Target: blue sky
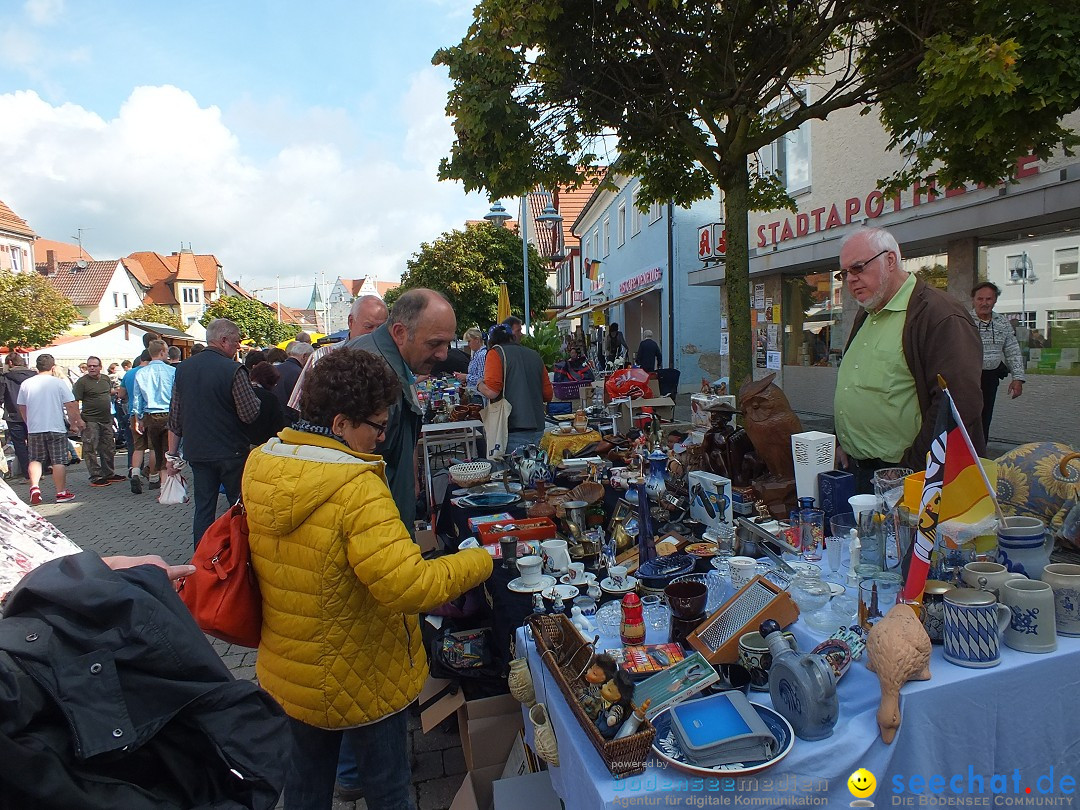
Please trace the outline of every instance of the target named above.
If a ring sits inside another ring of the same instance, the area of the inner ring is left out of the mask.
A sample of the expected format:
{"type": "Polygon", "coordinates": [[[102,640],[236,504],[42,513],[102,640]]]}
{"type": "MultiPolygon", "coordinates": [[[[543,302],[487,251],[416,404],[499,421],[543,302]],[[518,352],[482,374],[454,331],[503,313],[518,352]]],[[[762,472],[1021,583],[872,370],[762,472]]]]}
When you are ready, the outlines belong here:
{"type": "Polygon", "coordinates": [[[356,1],[208,0],[8,0],[0,5],[0,167],[0,196],[42,236],[66,242],[81,227],[86,250],[97,259],[118,257],[139,249],[168,253],[189,242],[196,252],[217,254],[228,277],[271,298],[279,275],[284,303],[305,305],[315,275],[396,279],[419,244],[488,211],[484,196],[464,194],[459,184],[436,182],[437,163],[449,148],[453,134],[443,110],[450,80],[429,62],[436,48],[460,41],[472,17],[470,0],[415,0],[408,4],[356,1]]]}

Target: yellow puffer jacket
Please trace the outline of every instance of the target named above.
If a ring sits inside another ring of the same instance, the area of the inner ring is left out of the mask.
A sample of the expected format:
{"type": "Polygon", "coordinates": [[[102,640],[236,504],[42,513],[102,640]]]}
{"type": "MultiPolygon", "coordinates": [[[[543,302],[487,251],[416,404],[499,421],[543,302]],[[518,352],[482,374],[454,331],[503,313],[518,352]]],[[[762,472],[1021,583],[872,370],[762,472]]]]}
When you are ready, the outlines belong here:
{"type": "Polygon", "coordinates": [[[438,606],[486,580],[492,570],[492,559],[484,549],[468,550],[426,561],[402,524],[387,487],[382,458],[353,452],[332,438],[286,429],[250,455],[243,474],[243,496],[247,511],[252,562],[260,584],[263,606],[262,633],[256,667],[259,682],[292,717],[319,728],[338,729],[369,723],[403,709],[417,697],[429,673],[416,613],[438,606]]]}

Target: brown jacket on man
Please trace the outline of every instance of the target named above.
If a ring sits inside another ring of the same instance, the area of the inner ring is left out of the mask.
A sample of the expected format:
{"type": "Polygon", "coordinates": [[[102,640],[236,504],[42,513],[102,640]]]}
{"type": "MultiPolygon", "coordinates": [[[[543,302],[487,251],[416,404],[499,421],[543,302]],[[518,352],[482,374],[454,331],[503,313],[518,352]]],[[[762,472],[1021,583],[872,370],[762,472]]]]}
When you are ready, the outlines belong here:
{"type": "MultiPolygon", "coordinates": [[[[985,453],[985,440],[981,423],[982,400],[981,386],[982,346],[978,332],[964,303],[917,278],[907,309],[902,339],[903,352],[915,385],[922,415],[922,427],[913,442],[904,453],[899,464],[918,470],[925,469],[926,455],[935,436],[936,416],[944,398],[937,381],[938,374],[944,378],[977,453],[981,456],[985,453]]],[[[845,352],[869,313],[860,307],[846,346],[845,352]]]]}

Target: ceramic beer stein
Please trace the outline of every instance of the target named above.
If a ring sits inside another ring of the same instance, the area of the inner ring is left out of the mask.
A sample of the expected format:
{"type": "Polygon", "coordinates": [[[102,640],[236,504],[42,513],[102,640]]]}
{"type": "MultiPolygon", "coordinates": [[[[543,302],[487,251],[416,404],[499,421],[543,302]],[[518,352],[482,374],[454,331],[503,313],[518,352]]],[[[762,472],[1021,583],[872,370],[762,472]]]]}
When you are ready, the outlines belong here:
{"type": "Polygon", "coordinates": [[[1004,518],[1004,523],[997,529],[998,551],[998,562],[1006,566],[1009,571],[1022,573],[1033,579],[1041,579],[1043,570],[1049,562],[1054,543],[1052,534],[1047,532],[1043,521],[1036,518],[1021,516],[1013,516],[1004,518]]]}
{"type": "Polygon", "coordinates": [[[545,572],[559,576],[567,572],[571,562],[568,551],[567,541],[559,539],[545,540],[541,545],[545,572]]]}
{"type": "Polygon", "coordinates": [[[1055,613],[1057,634],[1065,636],[1080,636],[1080,565],[1065,563],[1053,563],[1046,566],[1041,580],[1050,585],[1055,597],[1055,613]]]}
{"type": "Polygon", "coordinates": [[[1014,580],[1026,578],[1024,574],[1009,571],[1004,565],[992,562],[969,562],[962,568],[961,579],[966,585],[972,588],[984,587],[988,590],[993,591],[997,597],[1001,598],[1001,588],[1007,582],[1014,580]],[[980,582],[980,579],[985,579],[985,584],[980,582]]]}
{"type": "Polygon", "coordinates": [[[956,665],[974,668],[988,668],[1000,664],[1000,640],[1012,617],[1009,607],[998,603],[990,591],[963,588],[950,590],[943,596],[944,608],[943,654],[946,660],[956,665]]]}
{"type": "Polygon", "coordinates": [[[1054,604],[1054,594],[1049,584],[1035,580],[1021,579],[1004,583],[1001,589],[1001,602],[1010,608],[1012,617],[1004,636],[1005,645],[1020,651],[1031,653],[1052,653],[1057,647],[1054,604]]]}

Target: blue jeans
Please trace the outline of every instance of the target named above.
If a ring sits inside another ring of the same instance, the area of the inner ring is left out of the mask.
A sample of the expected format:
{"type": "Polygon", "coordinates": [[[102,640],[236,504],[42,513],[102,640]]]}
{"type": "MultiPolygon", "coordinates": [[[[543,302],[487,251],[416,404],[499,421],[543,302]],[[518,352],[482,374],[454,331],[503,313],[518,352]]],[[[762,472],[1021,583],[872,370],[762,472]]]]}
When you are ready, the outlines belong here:
{"type": "Polygon", "coordinates": [[[286,779],[284,794],[284,810],[329,810],[333,801],[335,766],[343,739],[349,743],[358,765],[358,783],[363,788],[367,807],[382,810],[415,810],[410,791],[411,779],[410,753],[408,748],[407,711],[400,711],[369,725],[341,731],[320,729],[288,717],[293,740],[293,753],[286,779]]]}
{"type": "Polygon", "coordinates": [[[234,504],[240,499],[242,474],[246,457],[208,461],[189,462],[193,478],[193,497],[195,509],[193,524],[194,544],[196,548],[203,535],[216,518],[217,503],[219,491],[223,487],[230,505],[234,504]]]}
{"type": "Polygon", "coordinates": [[[540,441],[544,434],[545,430],[542,426],[538,431],[513,431],[508,433],[507,447],[505,453],[508,456],[519,448],[530,445],[539,445],[540,441]]]}

